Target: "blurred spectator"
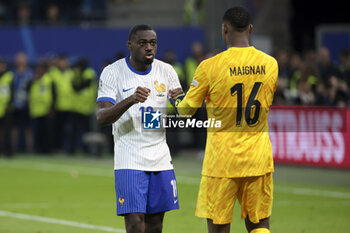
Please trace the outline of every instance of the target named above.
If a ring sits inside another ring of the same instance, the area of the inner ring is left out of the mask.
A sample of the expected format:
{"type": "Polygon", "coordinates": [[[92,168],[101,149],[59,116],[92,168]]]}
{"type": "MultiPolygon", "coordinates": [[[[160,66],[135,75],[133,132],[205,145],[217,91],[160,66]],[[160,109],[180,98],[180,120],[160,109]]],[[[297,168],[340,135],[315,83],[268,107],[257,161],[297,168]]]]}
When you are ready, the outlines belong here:
{"type": "Polygon", "coordinates": [[[315,105],[322,106],[328,106],[330,105],[329,98],[326,87],[323,82],[320,81],[317,85],[316,87],[315,94],[315,105]]]}
{"type": "Polygon", "coordinates": [[[204,22],[205,13],[204,4],[204,0],[185,0],[184,9],[184,23],[188,25],[196,25],[200,24],[204,22]]]}
{"type": "Polygon", "coordinates": [[[165,52],[165,53],[162,60],[167,63],[171,65],[173,65],[172,66],[176,72],[179,78],[181,85],[183,86],[187,84],[186,82],[184,70],[182,64],[176,60],[177,58],[175,52],[172,50],[170,49],[165,52]]]}
{"type": "Polygon", "coordinates": [[[53,82],[51,77],[48,71],[48,65],[45,63],[40,63],[35,69],[34,77],[32,81],[28,86],[29,96],[29,112],[32,119],[34,136],[34,148],[35,152],[40,153],[48,153],[52,152],[53,129],[52,122],[54,97],[53,94],[53,82]]]}
{"type": "Polygon", "coordinates": [[[320,74],[317,68],[314,63],[308,63],[308,62],[304,64],[302,69],[300,79],[308,83],[310,87],[314,88],[317,84],[319,79],[320,79],[320,74]]]}
{"type": "MultiPolygon", "coordinates": [[[[184,72],[182,64],[177,61],[176,59],[176,55],[174,51],[170,49],[168,49],[165,53],[162,60],[167,63],[171,65],[172,65],[178,76],[182,87],[186,85],[186,81],[184,72]]],[[[175,128],[168,132],[167,132],[166,136],[168,145],[172,155],[175,156],[180,151],[181,145],[180,147],[179,134],[179,130],[175,128]]],[[[167,113],[171,115],[175,115],[176,113],[174,108],[170,103],[168,100],[167,105],[167,113]]]]}
{"type": "Polygon", "coordinates": [[[16,16],[16,21],[17,25],[26,26],[31,25],[32,22],[31,15],[32,12],[29,3],[26,1],[21,1],[17,9],[16,16]]]}
{"type": "Polygon", "coordinates": [[[296,77],[297,87],[297,93],[298,95],[296,99],[296,104],[307,105],[311,105],[315,103],[315,96],[314,92],[316,91],[316,86],[318,82],[320,76],[317,67],[314,63],[306,62],[303,66],[301,70],[300,77],[296,77]]]}
{"type": "Polygon", "coordinates": [[[301,105],[314,105],[315,103],[315,96],[311,89],[311,85],[310,84],[307,80],[303,79],[299,79],[297,85],[298,96],[295,102],[296,104],[301,105]]]}
{"type": "Polygon", "coordinates": [[[54,105],[55,113],[55,137],[56,135],[55,144],[56,148],[60,151],[64,151],[68,152],[72,146],[72,140],[71,140],[73,124],[74,98],[74,91],[73,87],[72,82],[74,76],[74,72],[69,68],[69,64],[68,59],[66,55],[59,55],[57,59],[54,59],[50,68],[50,74],[53,79],[54,86],[55,106],[54,105]]]}
{"type": "Polygon", "coordinates": [[[341,77],[341,73],[340,72],[332,62],[331,63],[330,54],[328,48],[324,47],[322,47],[318,50],[317,59],[318,63],[318,67],[322,80],[326,85],[329,84],[329,81],[332,76],[341,77]]]}
{"type": "Polygon", "coordinates": [[[212,57],[221,52],[218,51],[220,50],[216,50],[215,48],[215,50],[207,52],[204,57],[204,59],[207,59],[212,57]]]}
{"type": "Polygon", "coordinates": [[[350,69],[350,54],[348,50],[344,49],[342,49],[339,53],[339,61],[340,59],[339,69],[342,73],[349,69],[350,69]]]}
{"type": "Polygon", "coordinates": [[[338,91],[336,95],[336,106],[339,107],[344,107],[349,106],[350,103],[349,102],[350,99],[349,90],[350,92],[349,87],[345,81],[346,80],[339,80],[338,91]]]}
{"type": "Polygon", "coordinates": [[[14,62],[14,68],[13,72],[14,76],[13,84],[14,88],[14,97],[13,101],[14,111],[13,137],[14,147],[16,151],[27,152],[32,151],[33,145],[31,128],[30,127],[30,121],[28,109],[28,98],[27,87],[32,78],[33,74],[32,70],[28,64],[27,56],[24,52],[20,52],[16,54],[14,62]]]}
{"type": "Polygon", "coordinates": [[[60,25],[61,21],[60,20],[60,10],[58,6],[59,5],[53,4],[46,9],[45,18],[45,25],[50,26],[56,26],[60,25]]]}
{"type": "MultiPolygon", "coordinates": [[[[288,104],[287,97],[285,95],[284,90],[283,90],[279,88],[277,88],[274,94],[273,103],[273,105],[284,105],[288,104]]],[[[295,95],[297,96],[297,92],[295,95]]]]}
{"type": "MultiPolygon", "coordinates": [[[[196,70],[199,64],[205,59],[205,55],[202,43],[201,43],[197,41],[192,44],[191,49],[191,56],[187,57],[184,64],[186,81],[184,85],[182,87],[185,93],[188,90],[191,84],[196,70]]],[[[191,132],[193,141],[194,141],[193,145],[198,148],[204,148],[205,146],[206,136],[206,132],[193,132],[195,131],[191,132]]],[[[201,107],[203,108],[198,109],[194,116],[193,117],[200,120],[206,120],[207,116],[205,108],[201,107]]],[[[203,107],[205,105],[204,101],[203,103],[203,107]]],[[[202,153],[201,151],[201,155],[202,157],[202,153]]]]}
{"type": "Polygon", "coordinates": [[[330,103],[332,106],[343,107],[347,106],[348,98],[348,88],[346,82],[340,79],[335,76],[331,76],[329,81],[330,85],[329,92],[330,99],[330,103]]]}
{"type": "Polygon", "coordinates": [[[301,57],[299,53],[297,52],[295,52],[290,55],[289,64],[290,73],[289,71],[290,78],[295,72],[300,72],[300,70],[302,67],[303,62],[301,57]]]}
{"type": "MultiPolygon", "coordinates": [[[[304,68],[304,64],[299,53],[292,53],[294,54],[290,55],[289,65],[290,69],[289,83],[288,85],[289,89],[287,88],[285,89],[284,94],[285,94],[287,99],[290,100],[292,99],[296,99],[297,95],[297,83],[298,81],[301,77],[302,71],[304,68]]],[[[289,105],[291,102],[289,101],[289,105]]]]}
{"type": "Polygon", "coordinates": [[[276,58],[278,65],[279,75],[278,82],[278,86],[280,89],[284,89],[288,87],[289,79],[291,75],[291,71],[289,65],[289,55],[286,50],[278,50],[275,57],[276,58]]]}
{"type": "Polygon", "coordinates": [[[97,92],[96,72],[93,69],[89,67],[88,60],[84,58],[82,58],[75,64],[74,69],[73,85],[74,91],[74,119],[73,126],[71,147],[69,152],[74,153],[78,148],[82,148],[84,152],[88,152],[86,147],[83,147],[83,143],[82,141],[83,135],[87,133],[91,130],[90,125],[90,120],[92,115],[95,110],[95,107],[97,92]]]}
{"type": "Polygon", "coordinates": [[[303,68],[304,63],[303,62],[301,57],[299,53],[294,53],[290,56],[289,65],[289,84],[288,86],[292,89],[296,89],[296,82],[299,78],[300,80],[301,72],[301,71],[303,68]]]}
{"type": "Polygon", "coordinates": [[[80,8],[80,16],[81,20],[86,20],[84,21],[91,20],[101,20],[106,19],[107,0],[82,0],[82,2],[80,8]]]}
{"type": "Polygon", "coordinates": [[[330,103],[333,107],[334,106],[336,102],[336,98],[338,86],[338,80],[335,76],[331,76],[329,82],[329,90],[328,88],[329,94],[330,103]]]}
{"type": "Polygon", "coordinates": [[[340,63],[339,66],[339,70],[342,75],[343,78],[349,87],[350,83],[350,54],[348,50],[343,49],[343,50],[340,51],[339,56],[340,63]]]}
{"type": "Polygon", "coordinates": [[[197,67],[200,63],[205,57],[204,51],[202,43],[198,42],[194,42],[191,47],[191,56],[187,57],[184,65],[186,82],[184,83],[187,84],[183,86],[183,90],[185,91],[188,90],[189,87],[192,81],[195,71],[197,67]]]}
{"type": "Polygon", "coordinates": [[[310,63],[313,63],[317,64],[317,55],[315,50],[313,49],[309,49],[305,51],[304,50],[303,57],[304,62],[312,64],[310,63]]]}
{"type": "Polygon", "coordinates": [[[11,105],[13,97],[13,73],[8,70],[8,64],[0,57],[0,156],[3,152],[7,158],[13,155],[11,138],[12,112],[12,107],[11,105]]]}
{"type": "Polygon", "coordinates": [[[5,4],[5,2],[4,4],[1,0],[0,2],[0,22],[2,22],[6,20],[6,12],[7,8],[5,4]]]}
{"type": "Polygon", "coordinates": [[[97,21],[105,20],[107,15],[107,0],[30,0],[0,0],[0,23],[23,25],[48,25],[53,26],[65,23],[70,25],[75,24],[79,24],[83,22],[87,19],[97,21]]]}
{"type": "MultiPolygon", "coordinates": [[[[110,125],[106,126],[97,126],[99,127],[99,131],[103,134],[106,139],[106,145],[108,154],[109,153],[113,153],[114,151],[114,139],[112,133],[111,135],[112,130],[112,126],[110,125]]],[[[111,60],[107,59],[102,63],[102,64],[100,73],[101,71],[107,66],[113,63],[111,60]]],[[[118,60],[125,57],[125,55],[123,52],[119,52],[117,53],[116,54],[116,60],[118,60]]]]}
{"type": "Polygon", "coordinates": [[[274,103],[279,105],[288,103],[289,95],[293,94],[288,92],[289,83],[290,75],[291,77],[291,72],[289,66],[289,55],[286,50],[278,50],[275,55],[275,57],[278,63],[279,74],[278,79],[276,93],[275,91],[274,103]]]}

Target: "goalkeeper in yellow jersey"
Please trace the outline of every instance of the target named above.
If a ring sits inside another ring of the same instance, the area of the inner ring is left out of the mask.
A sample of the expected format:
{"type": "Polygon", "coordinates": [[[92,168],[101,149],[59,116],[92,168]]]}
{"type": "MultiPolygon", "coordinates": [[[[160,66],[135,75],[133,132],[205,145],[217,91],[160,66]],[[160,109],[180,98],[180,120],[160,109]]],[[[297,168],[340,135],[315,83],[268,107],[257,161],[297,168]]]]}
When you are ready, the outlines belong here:
{"type": "Polygon", "coordinates": [[[234,7],[227,10],[223,16],[222,35],[228,49],[213,57],[203,61],[196,70],[191,87],[181,102],[177,100],[177,110],[180,115],[193,115],[205,99],[208,117],[222,122],[220,129],[212,130],[208,129],[206,147],[196,211],[196,216],[207,219],[209,233],[225,233],[230,231],[234,205],[237,199],[241,206],[241,217],[245,219],[246,229],[251,233],[268,233],[273,197],[273,186],[272,173],[274,169],[271,144],[268,132],[268,118],[269,108],[272,103],[278,76],[278,68],[276,59],[249,45],[249,38],[252,31],[249,14],[244,8],[234,7]]]}

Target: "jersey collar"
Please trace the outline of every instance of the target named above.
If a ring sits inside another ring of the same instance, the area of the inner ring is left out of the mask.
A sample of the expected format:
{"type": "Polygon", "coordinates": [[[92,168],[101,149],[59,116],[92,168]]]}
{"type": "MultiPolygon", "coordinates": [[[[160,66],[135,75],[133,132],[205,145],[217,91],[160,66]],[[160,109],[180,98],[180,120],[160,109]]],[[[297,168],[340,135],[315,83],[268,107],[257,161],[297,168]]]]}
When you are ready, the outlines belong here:
{"type": "Polygon", "coordinates": [[[152,63],[150,66],[148,70],[144,71],[138,71],[131,66],[130,62],[129,58],[130,60],[130,56],[127,56],[125,59],[127,65],[130,70],[135,73],[139,75],[146,75],[150,73],[152,69],[152,63]]]}

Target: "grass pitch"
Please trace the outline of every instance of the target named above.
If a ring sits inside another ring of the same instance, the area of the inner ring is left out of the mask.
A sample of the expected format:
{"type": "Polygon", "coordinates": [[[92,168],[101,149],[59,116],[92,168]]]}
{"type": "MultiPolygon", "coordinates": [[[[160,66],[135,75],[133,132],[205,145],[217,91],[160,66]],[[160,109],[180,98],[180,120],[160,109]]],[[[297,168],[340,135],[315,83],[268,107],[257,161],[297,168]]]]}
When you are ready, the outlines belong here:
{"type": "MultiPolygon", "coordinates": [[[[46,156],[30,155],[21,155],[9,160],[0,158],[0,233],[86,233],[125,232],[123,217],[116,217],[113,169],[113,160],[111,156],[100,159],[88,158],[81,156],[69,157],[65,155],[46,156]]],[[[296,233],[348,232],[350,228],[350,171],[342,170],[311,168],[276,165],[276,170],[274,174],[274,184],[275,188],[273,213],[271,219],[271,232],[296,233]]],[[[163,233],[207,233],[206,220],[197,218],[194,215],[200,178],[201,161],[192,156],[190,151],[174,158],[174,165],[177,178],[180,210],[168,212],[165,216],[163,233]]],[[[231,232],[246,232],[243,221],[240,217],[240,207],[237,202],[233,216],[234,220],[231,226],[231,232]]]]}

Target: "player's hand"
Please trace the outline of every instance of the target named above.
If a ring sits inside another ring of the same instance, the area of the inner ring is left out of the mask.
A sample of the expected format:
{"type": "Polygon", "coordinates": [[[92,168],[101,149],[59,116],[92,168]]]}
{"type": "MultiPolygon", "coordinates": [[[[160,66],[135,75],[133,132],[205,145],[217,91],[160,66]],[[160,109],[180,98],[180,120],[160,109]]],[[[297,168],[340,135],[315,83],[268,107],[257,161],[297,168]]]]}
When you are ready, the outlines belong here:
{"type": "Polygon", "coordinates": [[[182,89],[183,88],[175,88],[177,89],[169,90],[168,95],[174,102],[179,95],[184,93],[182,89]]]}
{"type": "Polygon", "coordinates": [[[145,102],[150,94],[151,90],[149,88],[143,87],[137,87],[133,95],[131,96],[133,103],[137,103],[141,102],[141,103],[145,102]]]}

